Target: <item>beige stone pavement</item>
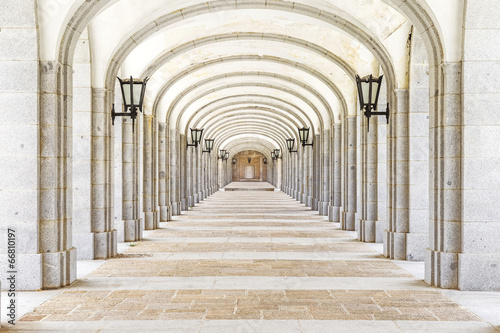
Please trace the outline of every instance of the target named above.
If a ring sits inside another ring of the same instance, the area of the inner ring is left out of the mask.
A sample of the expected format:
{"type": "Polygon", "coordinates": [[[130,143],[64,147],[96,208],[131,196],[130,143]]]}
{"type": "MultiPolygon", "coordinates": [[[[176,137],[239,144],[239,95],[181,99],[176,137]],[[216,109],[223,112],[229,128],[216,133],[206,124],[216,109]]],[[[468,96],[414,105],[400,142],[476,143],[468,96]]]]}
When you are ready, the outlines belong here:
{"type": "MultiPolygon", "coordinates": [[[[32,297],[27,313],[13,326],[3,323],[4,330],[31,331],[138,332],[363,332],[493,332],[500,319],[500,298],[498,293],[471,293],[430,288],[412,273],[421,268],[421,263],[403,263],[385,259],[378,251],[378,245],[361,243],[352,238],[352,233],[340,230],[338,224],[330,222],[281,192],[263,191],[220,191],[173,221],[161,224],[161,229],[146,233],[145,241],[123,245],[124,251],[116,258],[104,261],[85,263],[91,266],[87,275],[66,289],[22,294],[19,301],[32,297]]],[[[265,187],[269,185],[255,183],[232,184],[232,186],[265,187]]]]}

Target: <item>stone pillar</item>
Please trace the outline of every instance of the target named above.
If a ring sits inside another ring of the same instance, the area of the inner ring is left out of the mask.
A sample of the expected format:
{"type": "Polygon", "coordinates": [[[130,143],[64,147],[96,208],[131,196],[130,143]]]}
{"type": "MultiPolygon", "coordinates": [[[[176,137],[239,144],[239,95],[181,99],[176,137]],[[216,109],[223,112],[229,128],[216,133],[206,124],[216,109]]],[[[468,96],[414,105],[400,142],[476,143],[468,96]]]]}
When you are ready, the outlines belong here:
{"type": "Polygon", "coordinates": [[[330,159],[331,149],[330,144],[331,140],[330,135],[330,130],[327,129],[323,131],[321,159],[322,163],[322,172],[321,183],[322,189],[321,193],[322,195],[321,200],[319,203],[319,214],[325,216],[329,215],[330,193],[330,159]]]}
{"type": "Polygon", "coordinates": [[[196,149],[196,161],[195,165],[196,175],[196,181],[195,183],[197,194],[196,202],[198,203],[203,200],[203,190],[202,192],[203,176],[202,171],[203,147],[201,146],[196,149]]]}
{"type": "Polygon", "coordinates": [[[110,140],[108,140],[110,134],[109,111],[107,107],[107,91],[103,89],[92,89],[92,122],[91,129],[92,133],[91,146],[91,156],[92,160],[91,165],[92,172],[91,173],[91,220],[92,232],[94,236],[94,259],[105,259],[115,256],[117,252],[117,233],[114,229],[113,220],[110,211],[112,201],[110,197],[110,140]]]}
{"type": "Polygon", "coordinates": [[[312,195],[311,206],[312,210],[318,211],[318,203],[321,195],[322,187],[320,186],[321,178],[321,171],[322,167],[321,158],[322,142],[321,135],[317,134],[314,139],[314,145],[312,151],[313,157],[311,162],[312,166],[311,170],[312,186],[311,197],[312,195]]]}
{"type": "Polygon", "coordinates": [[[344,210],[342,213],[342,229],[351,231],[355,230],[355,215],[357,207],[356,206],[357,184],[356,180],[357,176],[356,168],[357,164],[356,150],[357,132],[356,134],[357,126],[357,121],[356,116],[347,116],[347,147],[346,151],[347,155],[346,168],[346,176],[345,183],[346,189],[344,210]]]}
{"type": "Polygon", "coordinates": [[[138,179],[136,170],[138,157],[136,145],[136,138],[139,125],[136,120],[134,134],[132,129],[133,127],[131,118],[123,117],[122,120],[122,156],[123,160],[122,165],[122,197],[123,201],[122,206],[122,215],[124,226],[124,242],[133,242],[142,239],[141,220],[139,217],[139,213],[137,201],[138,179]]]}
{"type": "Polygon", "coordinates": [[[340,217],[342,197],[342,183],[341,179],[342,171],[342,124],[334,124],[333,128],[334,132],[333,137],[333,177],[332,200],[331,205],[329,208],[329,221],[334,222],[340,222],[340,217]]]}
{"type": "Polygon", "coordinates": [[[186,152],[186,170],[185,174],[186,180],[186,193],[187,203],[188,207],[193,207],[195,202],[194,203],[193,189],[194,185],[193,178],[194,174],[193,169],[193,147],[187,147],[186,152]]]}
{"type": "Polygon", "coordinates": [[[179,143],[180,139],[179,135],[175,129],[171,129],[170,132],[170,193],[170,197],[172,209],[172,216],[176,216],[181,214],[180,191],[179,169],[180,157],[180,148],[179,143]]]}
{"type": "Polygon", "coordinates": [[[391,164],[391,175],[389,184],[390,188],[389,192],[393,194],[389,199],[389,204],[392,213],[388,215],[388,230],[385,231],[386,247],[385,254],[390,258],[398,260],[406,260],[406,238],[409,231],[409,148],[409,119],[408,115],[409,109],[409,97],[408,90],[404,89],[399,89],[395,91],[396,101],[396,112],[392,114],[392,132],[396,135],[391,141],[393,145],[393,160],[391,164]]]}
{"type": "Polygon", "coordinates": [[[188,193],[188,178],[191,173],[189,172],[188,167],[189,169],[188,162],[188,156],[187,143],[185,135],[180,134],[179,143],[180,141],[180,150],[179,173],[180,193],[181,211],[187,211],[189,206],[188,193]]]}
{"type": "Polygon", "coordinates": [[[168,138],[167,133],[167,128],[165,123],[159,123],[158,130],[158,144],[158,172],[159,198],[160,222],[166,222],[171,220],[171,210],[169,194],[168,187],[169,187],[167,165],[167,142],[168,138]]]}
{"type": "Polygon", "coordinates": [[[143,208],[145,220],[145,230],[155,230],[155,224],[153,213],[153,200],[154,202],[153,194],[153,158],[152,154],[153,150],[153,116],[148,115],[144,115],[143,130],[143,208]]]}
{"type": "Polygon", "coordinates": [[[302,179],[302,173],[301,168],[300,166],[303,159],[299,156],[300,147],[298,145],[297,150],[297,151],[294,155],[294,199],[298,201],[302,200],[301,199],[302,185],[301,177],[302,179]]]}
{"type": "MultiPolygon", "coordinates": [[[[466,271],[466,267],[459,267],[468,261],[459,262],[459,256],[462,251],[462,239],[463,235],[462,224],[462,193],[462,143],[460,139],[462,135],[461,92],[462,63],[447,63],[442,66],[444,81],[443,96],[434,97],[430,102],[435,102],[436,98],[443,101],[443,106],[430,120],[431,135],[430,139],[431,153],[431,184],[430,211],[430,245],[425,254],[426,273],[425,280],[428,284],[442,288],[459,288],[459,269],[466,271]]],[[[472,256],[468,258],[470,262],[474,262],[475,258],[472,256]]]]}
{"type": "MultiPolygon", "coordinates": [[[[72,203],[71,184],[72,116],[72,103],[71,90],[67,79],[70,75],[71,67],[53,62],[42,62],[40,66],[40,97],[39,176],[39,186],[38,197],[39,203],[38,226],[37,224],[39,245],[37,251],[41,256],[41,262],[36,257],[32,259],[34,275],[41,271],[41,288],[46,289],[63,287],[73,282],[76,278],[76,250],[72,245],[72,203]],[[58,83],[62,81],[69,86],[58,87],[58,83]]],[[[39,285],[39,281],[28,281],[25,286],[19,286],[20,290],[39,285]]],[[[33,237],[33,242],[37,238],[33,237]]]]}
{"type": "Polygon", "coordinates": [[[362,146],[363,151],[362,153],[363,159],[362,163],[363,171],[363,206],[362,219],[359,220],[358,235],[358,240],[365,242],[378,242],[382,241],[381,235],[377,238],[378,210],[378,160],[378,117],[372,117],[368,133],[367,126],[362,126],[362,131],[367,131],[363,136],[364,143],[362,146]]]}

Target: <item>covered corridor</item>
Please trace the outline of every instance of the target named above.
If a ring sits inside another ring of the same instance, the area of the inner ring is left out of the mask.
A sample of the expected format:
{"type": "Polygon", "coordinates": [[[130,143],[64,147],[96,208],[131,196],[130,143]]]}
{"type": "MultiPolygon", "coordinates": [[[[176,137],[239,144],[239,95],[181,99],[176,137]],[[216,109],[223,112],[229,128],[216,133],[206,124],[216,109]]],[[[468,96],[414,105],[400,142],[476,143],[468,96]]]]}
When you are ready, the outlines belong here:
{"type": "Polygon", "coordinates": [[[0,276],[2,329],[57,327],[116,329],[146,325],[193,325],[195,331],[236,324],[227,330],[263,332],[291,325],[289,331],[322,331],[333,319],[337,328],[397,330],[490,330],[499,324],[498,297],[500,290],[500,112],[500,13],[497,0],[1,0],[0,5],[0,276]]]}
{"type": "Polygon", "coordinates": [[[281,192],[265,190],[273,187],[266,183],[233,183],[226,186],[237,191],[220,191],[169,223],[162,223],[159,229],[147,233],[143,241],[122,246],[119,256],[89,266],[87,275],[64,290],[39,292],[35,302],[14,329],[19,331],[64,330],[75,332],[127,332],[150,331],[179,332],[242,332],[396,332],[493,332],[500,321],[494,311],[500,311],[500,295],[493,293],[472,293],[462,298],[458,291],[447,292],[428,286],[422,280],[423,264],[388,260],[381,254],[382,246],[358,242],[352,232],[342,230],[339,223],[333,223],[281,192]]]}

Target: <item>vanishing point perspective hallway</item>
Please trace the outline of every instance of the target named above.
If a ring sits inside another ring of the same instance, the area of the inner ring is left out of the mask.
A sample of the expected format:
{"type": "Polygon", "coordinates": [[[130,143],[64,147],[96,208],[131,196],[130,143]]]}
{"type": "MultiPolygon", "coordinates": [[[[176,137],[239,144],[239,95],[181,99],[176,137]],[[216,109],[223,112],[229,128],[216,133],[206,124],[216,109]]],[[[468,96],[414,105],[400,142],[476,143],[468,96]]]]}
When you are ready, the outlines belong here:
{"type": "MultiPolygon", "coordinates": [[[[446,291],[431,287],[410,272],[421,267],[422,263],[405,264],[387,259],[378,251],[381,244],[362,243],[354,239],[355,233],[341,230],[339,224],[331,222],[267,183],[249,183],[230,184],[183,214],[175,217],[172,222],[161,223],[160,228],[146,233],[143,241],[123,244],[117,257],[95,263],[86,275],[65,289],[38,292],[38,302],[13,326],[6,328],[13,331],[130,332],[154,331],[163,332],[358,332],[494,332],[494,327],[489,321],[486,302],[479,312],[454,296],[459,291],[446,291]]],[[[481,300],[487,302],[484,292],[481,300]]]]}

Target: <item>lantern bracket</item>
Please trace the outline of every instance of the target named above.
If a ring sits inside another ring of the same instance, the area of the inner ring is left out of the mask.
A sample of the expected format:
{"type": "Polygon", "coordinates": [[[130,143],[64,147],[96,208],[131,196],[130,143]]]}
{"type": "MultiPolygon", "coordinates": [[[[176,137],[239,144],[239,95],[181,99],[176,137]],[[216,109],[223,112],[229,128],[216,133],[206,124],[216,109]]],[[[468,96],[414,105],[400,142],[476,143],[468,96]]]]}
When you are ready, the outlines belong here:
{"type": "Polygon", "coordinates": [[[131,112],[120,112],[122,113],[115,112],[115,105],[113,102],[112,107],[111,114],[112,120],[112,124],[114,127],[115,117],[130,117],[132,120],[132,132],[134,133],[135,124],[135,120],[137,117],[137,110],[134,108],[132,108],[131,112]]]}

